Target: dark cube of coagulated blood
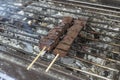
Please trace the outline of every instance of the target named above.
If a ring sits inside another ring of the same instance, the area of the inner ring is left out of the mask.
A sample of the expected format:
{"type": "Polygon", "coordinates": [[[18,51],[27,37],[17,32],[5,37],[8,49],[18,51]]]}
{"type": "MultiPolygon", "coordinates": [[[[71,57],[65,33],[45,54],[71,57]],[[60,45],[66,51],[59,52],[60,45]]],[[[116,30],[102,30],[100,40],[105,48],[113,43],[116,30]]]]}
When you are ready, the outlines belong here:
{"type": "Polygon", "coordinates": [[[58,54],[62,57],[66,56],[67,52],[68,51],[64,51],[59,49],[56,49],[53,51],[55,55],[58,54]]]}
{"type": "Polygon", "coordinates": [[[58,44],[59,40],[64,34],[67,30],[72,24],[73,18],[71,17],[64,17],[61,23],[61,24],[56,27],[52,29],[48,32],[48,35],[47,35],[40,40],[40,44],[39,45],[40,49],[43,49],[44,45],[45,46],[48,48],[45,50],[49,51],[53,50],[56,46],[58,44]]]}
{"type": "Polygon", "coordinates": [[[70,46],[61,42],[57,45],[57,47],[56,48],[66,51],[70,48],[70,46]]]}
{"type": "Polygon", "coordinates": [[[73,38],[68,35],[66,35],[61,42],[68,45],[71,45],[72,41],[73,43],[73,38]]]}
{"type": "Polygon", "coordinates": [[[74,20],[74,22],[73,26],[68,29],[67,33],[57,46],[54,50],[55,51],[53,51],[55,55],[58,54],[62,57],[66,56],[66,55],[68,52],[70,48],[70,47],[77,36],[83,27],[82,21],[78,20],[74,20]]]}

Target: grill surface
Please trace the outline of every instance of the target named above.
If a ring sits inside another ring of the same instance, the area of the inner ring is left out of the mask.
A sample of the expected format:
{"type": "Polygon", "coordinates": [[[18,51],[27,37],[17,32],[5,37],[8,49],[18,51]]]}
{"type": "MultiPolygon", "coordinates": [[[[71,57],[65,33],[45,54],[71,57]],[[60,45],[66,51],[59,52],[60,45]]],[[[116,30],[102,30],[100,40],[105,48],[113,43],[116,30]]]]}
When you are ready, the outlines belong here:
{"type": "MultiPolygon", "coordinates": [[[[0,73],[4,74],[11,76],[12,80],[16,80],[14,79],[21,80],[44,80],[39,78],[43,77],[44,79],[46,75],[47,76],[46,80],[58,80],[89,80],[87,79],[94,80],[119,80],[120,74],[119,72],[120,68],[120,32],[120,9],[116,7],[109,6],[92,3],[84,2],[77,0],[58,0],[40,1],[36,1],[16,2],[11,0],[9,1],[0,1],[0,60],[0,73]],[[87,21],[86,25],[78,35],[71,47],[67,56],[59,58],[48,73],[43,72],[47,67],[50,61],[54,58],[54,54],[50,54],[53,52],[46,52],[35,64],[30,71],[27,71],[26,68],[28,65],[34,58],[39,52],[39,40],[49,33],[48,32],[61,22],[63,17],[65,17],[66,16],[70,16],[75,18],[76,19],[82,19],[82,21],[87,21]],[[34,73],[37,78],[33,78],[32,76],[28,78],[27,76],[33,75],[34,73]],[[42,73],[42,76],[37,76],[42,73]],[[19,67],[13,67],[14,65],[19,67]],[[11,70],[15,70],[15,74],[13,71],[11,70]]],[[[0,79],[5,77],[0,74],[0,79]]]]}

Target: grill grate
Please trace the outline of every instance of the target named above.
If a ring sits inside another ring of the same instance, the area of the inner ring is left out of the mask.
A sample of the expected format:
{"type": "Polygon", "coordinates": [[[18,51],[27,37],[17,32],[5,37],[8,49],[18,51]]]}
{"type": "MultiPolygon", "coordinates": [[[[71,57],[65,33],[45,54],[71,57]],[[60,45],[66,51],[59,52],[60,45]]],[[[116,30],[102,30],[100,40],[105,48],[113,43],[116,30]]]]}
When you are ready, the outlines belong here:
{"type": "MultiPolygon", "coordinates": [[[[47,35],[50,30],[56,25],[60,23],[62,18],[65,16],[69,16],[73,17],[77,19],[79,18],[83,18],[83,21],[87,21],[87,27],[82,30],[77,37],[72,45],[70,50],[68,56],[59,59],[48,74],[52,75],[56,78],[68,80],[77,79],[81,79],[81,80],[85,79],[96,80],[119,80],[119,71],[120,69],[118,67],[120,63],[120,30],[119,23],[120,15],[119,8],[94,4],[89,3],[85,2],[68,0],[53,0],[51,1],[37,1],[39,2],[34,1],[26,2],[25,4],[19,3],[14,2],[14,3],[10,2],[6,3],[2,2],[0,2],[1,6],[0,7],[0,48],[1,53],[7,53],[3,55],[9,55],[8,58],[9,61],[9,56],[12,56],[16,58],[16,59],[20,59],[29,64],[30,62],[38,53],[40,51],[38,46],[39,42],[39,41],[43,36],[47,35]]],[[[38,61],[33,68],[33,69],[38,70],[41,66],[46,68],[49,61],[53,59],[54,55],[50,53],[45,53],[38,61]]],[[[1,58],[7,59],[2,55],[4,54],[0,54],[1,58]]],[[[16,61],[16,63],[22,63],[18,61],[16,61]]],[[[24,66],[24,63],[20,64],[24,66]]],[[[42,68],[43,72],[44,68],[42,68]]]]}

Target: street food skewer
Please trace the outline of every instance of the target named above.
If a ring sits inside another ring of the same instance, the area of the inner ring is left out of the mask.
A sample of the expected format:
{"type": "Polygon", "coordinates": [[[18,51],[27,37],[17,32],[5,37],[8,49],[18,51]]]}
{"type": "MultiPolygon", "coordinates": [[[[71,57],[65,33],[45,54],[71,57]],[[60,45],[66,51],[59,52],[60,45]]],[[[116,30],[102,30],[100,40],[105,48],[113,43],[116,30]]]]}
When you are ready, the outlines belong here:
{"type": "Polygon", "coordinates": [[[67,30],[72,24],[73,18],[71,17],[64,17],[61,23],[59,23],[61,24],[49,31],[48,35],[44,36],[40,41],[40,45],[39,48],[42,49],[41,51],[37,56],[27,68],[28,71],[37,60],[41,55],[42,54],[46,51],[50,51],[54,49],[52,48],[55,48],[59,41],[61,36],[65,35],[64,34],[67,30]]]}
{"type": "Polygon", "coordinates": [[[75,39],[78,35],[82,28],[84,27],[85,23],[83,21],[79,20],[74,20],[74,22],[73,26],[68,29],[66,35],[64,37],[59,43],[53,51],[53,52],[56,56],[55,57],[47,68],[45,72],[48,72],[49,70],[60,55],[60,57],[65,57],[67,55],[68,51],[70,48],[70,47],[74,41],[75,39]]]}

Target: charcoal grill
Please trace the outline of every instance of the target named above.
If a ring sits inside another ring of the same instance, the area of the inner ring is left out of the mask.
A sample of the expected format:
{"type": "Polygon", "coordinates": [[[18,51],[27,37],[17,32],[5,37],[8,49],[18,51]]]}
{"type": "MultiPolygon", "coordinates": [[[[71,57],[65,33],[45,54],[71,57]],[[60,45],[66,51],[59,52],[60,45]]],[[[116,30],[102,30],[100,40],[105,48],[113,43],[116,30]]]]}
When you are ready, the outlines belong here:
{"type": "Polygon", "coordinates": [[[120,9],[117,7],[109,5],[102,5],[102,1],[96,0],[92,0],[96,2],[90,3],[92,2],[85,2],[77,0],[42,0],[28,1],[30,0],[24,1],[17,1],[9,0],[10,1],[3,0],[5,1],[0,1],[0,79],[11,80],[120,80],[120,44],[120,9]],[[39,46],[39,42],[41,38],[42,38],[49,33],[48,32],[61,22],[62,18],[66,16],[70,16],[76,19],[82,19],[82,21],[86,21],[86,27],[84,27],[75,40],[71,47],[67,56],[59,58],[48,73],[44,72],[50,62],[54,57],[51,50],[51,52],[47,52],[40,57],[31,69],[30,71],[25,70],[27,67],[39,52],[40,51],[39,46]],[[8,77],[3,77],[6,76],[8,77]]]}

